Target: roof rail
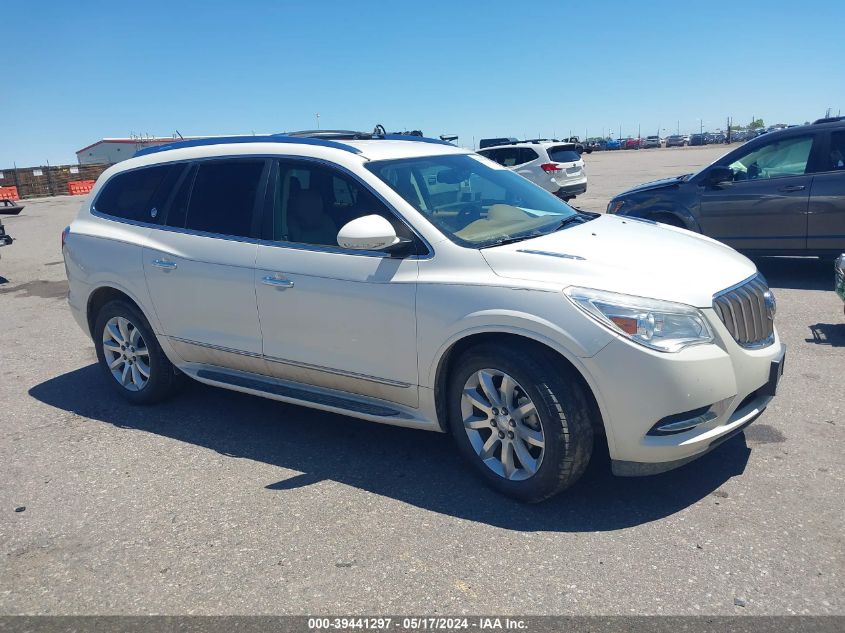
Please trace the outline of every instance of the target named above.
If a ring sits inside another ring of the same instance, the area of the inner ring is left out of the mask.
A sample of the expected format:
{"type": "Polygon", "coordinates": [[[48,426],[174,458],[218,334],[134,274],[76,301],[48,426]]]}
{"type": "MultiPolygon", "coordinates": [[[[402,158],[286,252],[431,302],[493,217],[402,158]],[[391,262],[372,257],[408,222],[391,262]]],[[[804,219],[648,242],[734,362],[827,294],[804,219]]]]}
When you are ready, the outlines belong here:
{"type": "Polygon", "coordinates": [[[288,136],[299,138],[314,138],[338,140],[401,140],[405,141],[438,144],[453,146],[453,144],[445,140],[426,137],[417,134],[409,133],[374,133],[346,130],[307,130],[287,133],[288,136]]]}
{"type": "Polygon", "coordinates": [[[133,155],[136,157],[177,149],[223,144],[260,143],[281,143],[320,146],[341,150],[360,155],[360,150],[349,145],[327,139],[310,137],[300,137],[282,134],[273,135],[247,136],[213,137],[180,141],[140,149],[133,155]]]}
{"type": "Polygon", "coordinates": [[[845,116],[839,116],[835,117],[827,117],[818,119],[813,122],[813,124],[821,124],[828,123],[837,122],[845,120],[845,116]]]}

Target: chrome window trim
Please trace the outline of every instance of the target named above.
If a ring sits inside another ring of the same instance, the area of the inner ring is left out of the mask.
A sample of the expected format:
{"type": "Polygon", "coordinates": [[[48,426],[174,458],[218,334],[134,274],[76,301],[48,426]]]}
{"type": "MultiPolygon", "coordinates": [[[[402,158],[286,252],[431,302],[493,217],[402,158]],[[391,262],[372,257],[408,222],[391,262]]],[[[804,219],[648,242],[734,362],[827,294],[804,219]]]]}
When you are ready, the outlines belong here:
{"type": "Polygon", "coordinates": [[[144,169],[170,164],[192,164],[217,160],[235,159],[296,160],[316,163],[338,170],[347,175],[364,187],[404,224],[425,246],[429,253],[409,256],[403,259],[424,260],[434,258],[435,251],[429,241],[417,231],[413,224],[375,189],[348,168],[326,159],[309,156],[282,154],[229,154],[191,159],[181,159],[158,162],[123,170],[114,174],[100,186],[97,195],[90,205],[90,213],[99,218],[145,228],[164,230],[173,232],[225,240],[259,244],[264,246],[288,248],[321,252],[330,252],[386,258],[392,258],[391,254],[380,251],[359,251],[337,247],[286,242],[213,233],[149,222],[143,222],[119,217],[96,209],[96,203],[109,182],[118,175],[144,169]]]}

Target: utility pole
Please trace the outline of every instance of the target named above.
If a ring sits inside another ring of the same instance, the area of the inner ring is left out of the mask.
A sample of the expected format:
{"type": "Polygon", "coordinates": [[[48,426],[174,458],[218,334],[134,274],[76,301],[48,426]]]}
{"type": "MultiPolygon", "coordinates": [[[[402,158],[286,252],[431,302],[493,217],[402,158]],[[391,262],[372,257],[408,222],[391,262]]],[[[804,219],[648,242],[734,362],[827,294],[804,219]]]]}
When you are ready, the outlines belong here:
{"type": "Polygon", "coordinates": [[[320,114],[318,113],[316,113],[316,122],[317,128],[319,131],[320,127],[320,114]]]}
{"type": "Polygon", "coordinates": [[[680,136],[680,132],[679,119],[677,122],[677,135],[680,136]]]}

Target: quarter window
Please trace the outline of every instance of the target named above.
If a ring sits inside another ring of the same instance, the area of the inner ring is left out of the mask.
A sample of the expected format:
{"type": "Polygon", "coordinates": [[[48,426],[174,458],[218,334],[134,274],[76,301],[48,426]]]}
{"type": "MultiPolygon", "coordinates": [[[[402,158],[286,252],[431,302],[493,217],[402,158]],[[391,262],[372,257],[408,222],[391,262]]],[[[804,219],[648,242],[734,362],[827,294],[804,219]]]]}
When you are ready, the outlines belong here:
{"type": "Polygon", "coordinates": [[[805,174],[813,142],[812,136],[790,138],[776,141],[765,145],[754,150],[733,162],[728,166],[734,171],[734,181],[780,178],[805,174]]]}
{"type": "Polygon", "coordinates": [[[142,168],[120,173],[109,180],[95,202],[95,208],[98,212],[124,219],[141,222],[157,223],[161,220],[159,212],[184,168],[185,164],[166,164],[153,167],[142,168]]]}
{"type": "Polygon", "coordinates": [[[265,164],[264,160],[227,160],[201,163],[196,174],[187,209],[185,228],[228,236],[247,237],[252,236],[252,224],[256,200],[265,164]]]}

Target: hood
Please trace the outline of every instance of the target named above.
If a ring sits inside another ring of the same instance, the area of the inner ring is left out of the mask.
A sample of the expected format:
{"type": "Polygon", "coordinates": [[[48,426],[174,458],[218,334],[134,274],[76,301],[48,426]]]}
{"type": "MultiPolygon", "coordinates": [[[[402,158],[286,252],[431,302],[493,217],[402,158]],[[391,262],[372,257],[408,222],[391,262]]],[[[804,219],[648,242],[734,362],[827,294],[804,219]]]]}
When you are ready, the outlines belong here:
{"type": "Polygon", "coordinates": [[[627,194],[643,192],[677,186],[683,183],[685,178],[691,174],[689,174],[644,183],[629,189],[618,195],[623,196],[627,194]]]}
{"type": "Polygon", "coordinates": [[[483,255],[494,272],[501,277],[561,284],[561,288],[572,285],[682,303],[699,307],[711,307],[713,295],[754,275],[757,269],[752,262],[728,246],[685,230],[622,217],[603,215],[589,222],[532,239],[482,250],[483,255]]]}

